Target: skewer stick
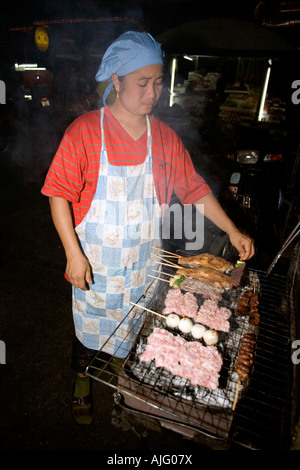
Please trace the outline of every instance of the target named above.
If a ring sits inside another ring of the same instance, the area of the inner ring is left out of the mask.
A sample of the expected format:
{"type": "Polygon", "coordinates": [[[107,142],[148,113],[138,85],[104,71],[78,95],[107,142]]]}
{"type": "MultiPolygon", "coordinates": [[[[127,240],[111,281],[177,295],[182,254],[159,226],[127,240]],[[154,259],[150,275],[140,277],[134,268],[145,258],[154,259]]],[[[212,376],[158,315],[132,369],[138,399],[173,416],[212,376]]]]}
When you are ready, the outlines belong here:
{"type": "Polygon", "coordinates": [[[172,266],[177,268],[179,267],[178,264],[172,263],[171,261],[167,260],[166,260],[162,257],[155,254],[153,254],[154,256],[162,260],[167,262],[168,264],[169,262],[169,266],[172,266]]]}
{"type": "Polygon", "coordinates": [[[156,264],[163,265],[170,267],[174,267],[179,268],[179,266],[177,265],[173,265],[173,266],[169,264],[160,262],[156,264]]]}
{"type": "MultiPolygon", "coordinates": [[[[177,258],[175,259],[179,258],[175,255],[173,255],[161,254],[161,257],[166,258],[177,258]]],[[[151,253],[154,255],[155,255],[155,253],[151,253]]]]}
{"type": "Polygon", "coordinates": [[[132,302],[129,303],[133,305],[134,305],[153,314],[154,314],[163,318],[165,319],[167,318],[163,315],[151,310],[137,304],[132,302]]]}
{"type": "Polygon", "coordinates": [[[258,283],[257,285],[258,280],[255,278],[253,278],[252,281],[251,285],[251,289],[252,289],[254,293],[256,293],[257,287],[258,283]]]}
{"type": "Polygon", "coordinates": [[[158,277],[148,274],[148,278],[149,277],[160,280],[161,281],[169,283],[169,280],[158,277]]]}
{"type": "Polygon", "coordinates": [[[240,378],[239,378],[236,390],[233,406],[232,405],[232,410],[234,411],[236,407],[238,396],[240,385],[241,383],[240,378]]]}
{"type": "Polygon", "coordinates": [[[167,253],[173,256],[174,257],[178,258],[182,258],[182,256],[162,249],[157,247],[153,247],[153,249],[155,249],[161,251],[165,253],[167,253]]]}
{"type": "Polygon", "coordinates": [[[174,277],[174,274],[166,273],[166,272],[153,269],[152,271],[155,272],[165,275],[170,277],[174,277]]]}

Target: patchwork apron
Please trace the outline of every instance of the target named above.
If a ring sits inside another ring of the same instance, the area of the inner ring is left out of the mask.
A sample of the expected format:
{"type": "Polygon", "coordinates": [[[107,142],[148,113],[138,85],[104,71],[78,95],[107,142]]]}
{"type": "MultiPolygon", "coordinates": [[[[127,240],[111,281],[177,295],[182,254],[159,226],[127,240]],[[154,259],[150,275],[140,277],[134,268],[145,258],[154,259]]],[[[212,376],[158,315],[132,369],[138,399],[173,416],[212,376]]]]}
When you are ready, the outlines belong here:
{"type": "MultiPolygon", "coordinates": [[[[106,148],[103,123],[104,107],[100,113],[102,142],[99,173],[96,191],[88,213],[76,229],[83,251],[89,260],[92,269],[93,283],[86,292],[73,286],[73,316],[76,336],[86,348],[97,350],[101,349],[110,354],[124,358],[128,353],[136,336],[141,328],[145,313],[141,308],[131,306],[130,302],[136,303],[154,280],[147,275],[158,269],[157,260],[151,255],[153,246],[160,247],[161,211],[155,190],[152,168],[151,126],[147,115],[147,155],[144,163],[132,166],[116,166],[109,163],[106,148]],[[119,324],[125,317],[122,328],[116,329],[119,324]],[[121,338],[118,330],[122,331],[121,338]]],[[[147,302],[147,297],[139,301],[140,306],[147,302]]]]}

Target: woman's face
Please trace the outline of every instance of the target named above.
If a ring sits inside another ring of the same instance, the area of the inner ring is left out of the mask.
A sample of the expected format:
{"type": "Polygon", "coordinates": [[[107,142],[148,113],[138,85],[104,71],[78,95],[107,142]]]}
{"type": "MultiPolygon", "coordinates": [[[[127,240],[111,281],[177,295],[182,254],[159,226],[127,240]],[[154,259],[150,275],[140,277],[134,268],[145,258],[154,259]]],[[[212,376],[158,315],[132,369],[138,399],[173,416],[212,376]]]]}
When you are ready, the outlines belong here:
{"type": "Polygon", "coordinates": [[[150,65],[137,70],[125,76],[120,81],[117,75],[113,75],[112,78],[116,91],[117,91],[119,103],[126,109],[126,111],[136,115],[145,115],[151,113],[161,94],[163,85],[163,69],[162,65],[157,64],[155,65],[150,65]]]}

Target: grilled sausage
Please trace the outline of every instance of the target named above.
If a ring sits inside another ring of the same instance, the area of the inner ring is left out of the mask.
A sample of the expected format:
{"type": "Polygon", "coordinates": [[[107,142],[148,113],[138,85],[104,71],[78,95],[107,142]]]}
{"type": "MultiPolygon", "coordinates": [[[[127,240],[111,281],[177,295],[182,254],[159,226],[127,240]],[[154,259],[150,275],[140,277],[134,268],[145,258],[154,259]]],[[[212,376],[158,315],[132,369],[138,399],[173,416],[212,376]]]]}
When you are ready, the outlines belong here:
{"type": "Polygon", "coordinates": [[[253,353],[251,351],[247,351],[243,349],[240,349],[238,356],[238,359],[242,359],[249,360],[247,359],[252,360],[253,360],[253,353]]]}
{"type": "Polygon", "coordinates": [[[250,296],[249,306],[250,304],[250,309],[254,307],[257,307],[259,305],[259,301],[257,293],[253,293],[251,297],[250,296]]]}
{"type": "Polygon", "coordinates": [[[250,369],[254,362],[254,360],[255,359],[244,356],[239,356],[238,358],[237,365],[240,366],[248,367],[250,371],[250,369]]]}
{"type": "Polygon", "coordinates": [[[245,316],[249,314],[249,324],[256,326],[260,323],[260,317],[258,309],[259,301],[258,295],[251,290],[245,292],[238,302],[237,306],[235,310],[235,316],[245,316]]]}
{"type": "Polygon", "coordinates": [[[241,339],[241,343],[235,367],[235,370],[239,377],[244,380],[249,376],[250,370],[254,362],[253,354],[254,346],[256,342],[254,334],[250,333],[245,333],[241,339]]]}
{"type": "Polygon", "coordinates": [[[253,314],[255,315],[250,315],[249,322],[251,325],[256,326],[260,323],[260,318],[259,314],[253,314]]]}
{"type": "Polygon", "coordinates": [[[238,374],[241,379],[246,379],[248,377],[249,373],[249,368],[241,365],[240,364],[236,366],[235,370],[237,374],[238,374]]]}
{"type": "Polygon", "coordinates": [[[246,335],[245,333],[241,339],[241,343],[244,344],[254,344],[256,343],[255,336],[255,335],[250,333],[246,333],[246,335]]]}

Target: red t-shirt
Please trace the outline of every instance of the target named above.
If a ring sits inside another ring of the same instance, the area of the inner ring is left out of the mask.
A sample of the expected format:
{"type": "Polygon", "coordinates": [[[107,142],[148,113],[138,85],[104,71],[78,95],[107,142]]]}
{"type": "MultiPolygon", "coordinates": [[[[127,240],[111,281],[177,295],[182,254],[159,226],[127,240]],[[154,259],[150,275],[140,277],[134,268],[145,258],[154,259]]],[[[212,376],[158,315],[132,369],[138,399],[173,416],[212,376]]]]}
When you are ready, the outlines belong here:
{"type": "MultiPolygon", "coordinates": [[[[41,193],[47,196],[57,196],[70,201],[73,207],[75,225],[79,224],[87,212],[93,199],[96,190],[100,165],[101,143],[100,110],[86,113],[75,120],[67,129],[52,162],[46,177],[41,193]]],[[[153,171],[156,193],[160,204],[169,204],[173,191],[176,193],[182,204],[191,204],[212,191],[202,177],[196,173],[190,156],[177,134],[166,124],[154,117],[151,123],[153,171]]],[[[103,123],[107,153],[109,162],[114,165],[136,165],[144,162],[147,151],[147,132],[137,141],[133,140],[114,117],[106,105],[103,123]]]]}

